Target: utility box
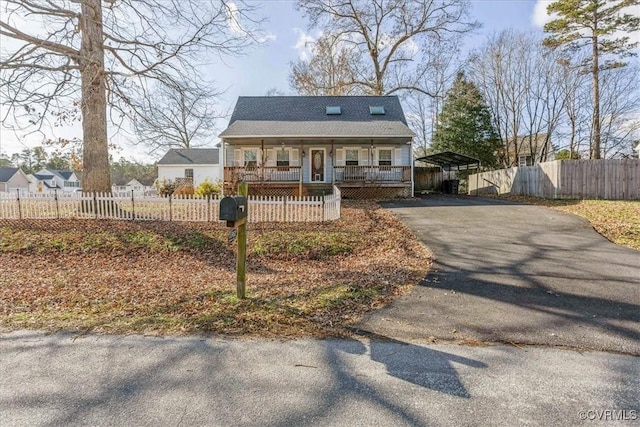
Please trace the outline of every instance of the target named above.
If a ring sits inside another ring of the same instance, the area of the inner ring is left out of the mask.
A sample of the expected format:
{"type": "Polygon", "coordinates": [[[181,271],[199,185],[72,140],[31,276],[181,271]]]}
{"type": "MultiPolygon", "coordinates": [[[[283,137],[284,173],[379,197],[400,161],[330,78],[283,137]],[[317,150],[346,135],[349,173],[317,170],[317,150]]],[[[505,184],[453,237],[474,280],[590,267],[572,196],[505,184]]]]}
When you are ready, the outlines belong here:
{"type": "Polygon", "coordinates": [[[219,219],[227,222],[227,226],[233,227],[237,224],[234,223],[247,218],[247,198],[242,196],[227,196],[220,200],[219,219]]]}

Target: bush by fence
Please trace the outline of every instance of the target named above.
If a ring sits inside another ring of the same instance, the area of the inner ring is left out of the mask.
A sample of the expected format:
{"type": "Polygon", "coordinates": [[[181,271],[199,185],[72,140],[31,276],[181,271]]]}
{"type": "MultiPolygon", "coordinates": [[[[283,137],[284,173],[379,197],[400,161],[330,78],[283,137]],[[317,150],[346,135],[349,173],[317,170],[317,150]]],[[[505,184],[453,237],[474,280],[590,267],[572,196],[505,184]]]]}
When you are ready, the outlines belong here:
{"type": "Polygon", "coordinates": [[[562,160],[542,163],[531,166],[510,168],[477,174],[469,176],[469,193],[474,195],[476,191],[481,194],[493,193],[498,194],[527,195],[548,198],[629,200],[640,199],[640,159],[624,159],[620,160],[608,159],[606,160],[562,160]]]}
{"type": "MultiPolygon", "coordinates": [[[[220,197],[177,196],[163,197],[155,196],[151,197],[132,194],[127,195],[103,193],[70,193],[36,194],[15,192],[17,193],[0,193],[0,219],[62,219],[66,218],[95,219],[140,220],[183,221],[196,221],[203,222],[218,221],[220,197]]],[[[341,200],[340,190],[335,186],[332,195],[308,197],[271,197],[249,196],[249,222],[310,222],[335,220],[340,218],[341,200]]]]}

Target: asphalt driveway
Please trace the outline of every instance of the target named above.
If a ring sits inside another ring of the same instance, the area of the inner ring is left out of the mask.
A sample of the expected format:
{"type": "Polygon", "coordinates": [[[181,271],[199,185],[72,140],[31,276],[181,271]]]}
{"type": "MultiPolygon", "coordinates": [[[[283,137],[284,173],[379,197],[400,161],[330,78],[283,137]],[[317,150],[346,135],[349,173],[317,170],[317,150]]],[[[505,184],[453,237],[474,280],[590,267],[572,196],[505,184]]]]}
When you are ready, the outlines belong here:
{"type": "Polygon", "coordinates": [[[545,208],[492,199],[461,196],[429,196],[421,199],[388,203],[383,205],[399,216],[424,244],[434,252],[435,263],[424,281],[389,306],[366,317],[356,326],[364,331],[403,340],[468,340],[561,346],[636,354],[640,354],[640,252],[612,244],[593,230],[588,222],[579,217],[545,208]]]}

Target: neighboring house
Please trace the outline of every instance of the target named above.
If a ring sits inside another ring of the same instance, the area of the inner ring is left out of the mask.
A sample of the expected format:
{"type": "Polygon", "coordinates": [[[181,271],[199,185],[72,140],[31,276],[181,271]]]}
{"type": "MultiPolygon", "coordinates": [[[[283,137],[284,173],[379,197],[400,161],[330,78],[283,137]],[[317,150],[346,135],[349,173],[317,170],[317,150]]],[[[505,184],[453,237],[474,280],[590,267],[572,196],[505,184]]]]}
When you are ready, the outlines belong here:
{"type": "Polygon", "coordinates": [[[155,192],[154,188],[150,185],[146,185],[142,183],[135,178],[126,183],[120,182],[116,183],[112,185],[112,193],[125,193],[139,195],[143,195],[148,192],[155,192]]]}
{"type": "Polygon", "coordinates": [[[508,150],[508,158],[511,164],[506,166],[530,166],[539,163],[554,160],[555,155],[550,137],[546,134],[537,134],[533,135],[518,136],[516,140],[516,145],[511,138],[507,144],[508,150]]]}
{"type": "Polygon", "coordinates": [[[20,168],[6,167],[0,167],[0,192],[13,192],[19,190],[24,191],[28,191],[30,182],[28,177],[20,168]]]}
{"type": "Polygon", "coordinates": [[[47,193],[56,191],[69,192],[74,192],[81,191],[81,184],[75,172],[69,171],[63,171],[44,168],[36,173],[28,175],[31,182],[29,187],[31,192],[38,193],[47,193]]]}
{"type": "Polygon", "coordinates": [[[213,182],[220,181],[222,176],[219,152],[219,148],[196,148],[192,149],[170,149],[162,158],[158,163],[158,180],[168,179],[173,181],[180,185],[192,185],[196,187],[206,180],[213,182]]]}
{"type": "Polygon", "coordinates": [[[394,96],[278,96],[274,97],[239,97],[227,129],[221,133],[223,152],[224,182],[228,189],[240,180],[249,182],[250,192],[254,182],[254,192],[298,195],[331,191],[332,185],[338,185],[346,197],[353,197],[377,195],[381,197],[410,196],[413,188],[412,157],[412,140],[414,133],[409,129],[398,98],[394,96]]]}

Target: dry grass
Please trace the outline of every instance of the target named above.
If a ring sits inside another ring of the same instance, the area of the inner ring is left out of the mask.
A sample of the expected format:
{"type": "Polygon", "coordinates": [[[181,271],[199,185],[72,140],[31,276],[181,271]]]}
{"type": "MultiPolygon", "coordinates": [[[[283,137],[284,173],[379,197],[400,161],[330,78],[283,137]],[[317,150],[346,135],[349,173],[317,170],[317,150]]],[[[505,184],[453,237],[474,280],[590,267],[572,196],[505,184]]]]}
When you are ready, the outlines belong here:
{"type": "Polygon", "coordinates": [[[143,333],[152,334],[209,332],[248,336],[287,337],[348,335],[348,327],[365,313],[386,304],[423,278],[430,263],[429,253],[395,217],[372,202],[344,202],[341,220],[330,223],[296,224],[249,224],[247,299],[240,300],[235,297],[235,246],[227,243],[228,230],[220,223],[207,224],[79,220],[71,221],[0,221],[0,329],[36,328],[53,331],[61,329],[110,333],[143,333]]]}
{"type": "Polygon", "coordinates": [[[532,197],[516,196],[510,196],[509,199],[548,207],[565,212],[572,213],[586,218],[592,225],[596,231],[614,243],[635,249],[640,250],[640,201],[580,200],[545,199],[532,197]]]}

